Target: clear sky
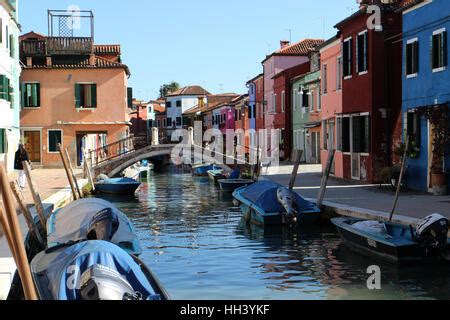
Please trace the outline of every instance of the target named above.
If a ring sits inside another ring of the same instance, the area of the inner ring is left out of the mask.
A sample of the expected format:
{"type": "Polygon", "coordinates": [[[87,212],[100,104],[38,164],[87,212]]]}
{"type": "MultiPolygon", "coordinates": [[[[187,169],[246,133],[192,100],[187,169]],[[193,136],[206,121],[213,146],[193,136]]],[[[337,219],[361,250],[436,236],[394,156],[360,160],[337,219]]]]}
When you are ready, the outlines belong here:
{"type": "Polygon", "coordinates": [[[279,40],[292,38],[292,43],[305,38],[330,38],[336,31],[333,26],[354,11],[357,7],[355,0],[126,0],[20,0],[19,14],[23,33],[31,30],[47,34],[47,9],[65,9],[74,4],[84,10],[93,10],[95,15],[95,43],[100,44],[122,44],[123,60],[131,69],[130,86],[134,87],[134,94],[137,98],[147,100],[156,98],[161,84],[174,80],[182,85],[199,84],[212,93],[230,92],[245,93],[245,82],[262,72],[261,62],[267,54],[279,49],[279,40]]]}

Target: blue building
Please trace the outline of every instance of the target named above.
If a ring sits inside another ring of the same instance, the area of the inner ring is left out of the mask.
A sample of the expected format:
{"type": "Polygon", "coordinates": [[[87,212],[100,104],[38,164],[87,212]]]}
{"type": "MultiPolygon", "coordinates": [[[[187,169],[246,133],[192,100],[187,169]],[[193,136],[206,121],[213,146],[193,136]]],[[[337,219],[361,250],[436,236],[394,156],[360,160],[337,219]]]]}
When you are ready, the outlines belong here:
{"type": "MultiPolygon", "coordinates": [[[[404,137],[409,134],[412,147],[408,161],[408,188],[428,192],[436,192],[436,178],[434,172],[441,170],[446,174],[447,187],[449,184],[450,159],[448,145],[441,149],[447,149],[443,157],[439,157],[434,148],[436,140],[436,122],[447,118],[450,96],[450,71],[448,63],[449,45],[447,39],[447,35],[450,28],[450,5],[448,0],[405,0],[402,10],[403,16],[403,103],[402,101],[404,137]]],[[[447,125],[447,137],[449,133],[448,129],[449,123],[446,119],[447,125]]]]}
{"type": "Polygon", "coordinates": [[[248,81],[247,84],[249,98],[248,105],[248,115],[250,135],[250,148],[257,149],[257,135],[256,133],[258,128],[256,122],[257,112],[257,108],[258,100],[257,95],[258,87],[256,81],[262,77],[262,73],[248,81]]]}

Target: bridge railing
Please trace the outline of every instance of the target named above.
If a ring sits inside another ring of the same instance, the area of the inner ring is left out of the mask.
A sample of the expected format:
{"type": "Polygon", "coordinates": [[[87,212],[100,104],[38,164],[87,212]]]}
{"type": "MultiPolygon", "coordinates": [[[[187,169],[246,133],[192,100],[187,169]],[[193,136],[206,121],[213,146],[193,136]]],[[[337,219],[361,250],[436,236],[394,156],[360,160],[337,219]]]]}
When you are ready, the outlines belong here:
{"type": "Polygon", "coordinates": [[[140,147],[139,139],[136,139],[132,134],[131,136],[96,149],[88,151],[87,156],[89,163],[94,167],[116,158],[130,153],[136,150],[136,144],[140,147]]]}

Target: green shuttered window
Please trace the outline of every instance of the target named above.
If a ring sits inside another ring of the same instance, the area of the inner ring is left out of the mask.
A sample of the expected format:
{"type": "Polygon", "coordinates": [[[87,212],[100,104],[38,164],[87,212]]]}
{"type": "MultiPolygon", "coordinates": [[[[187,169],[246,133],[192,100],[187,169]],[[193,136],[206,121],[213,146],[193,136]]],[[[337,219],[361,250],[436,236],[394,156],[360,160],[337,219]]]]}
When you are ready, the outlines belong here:
{"type": "Polygon", "coordinates": [[[8,78],[4,75],[0,75],[0,99],[6,100],[7,101],[12,102],[12,90],[13,92],[11,85],[9,78],[8,78]]]}
{"type": "Polygon", "coordinates": [[[48,133],[48,152],[54,153],[58,152],[58,144],[61,144],[62,142],[62,131],[60,130],[49,130],[48,133]]]}
{"type": "Polygon", "coordinates": [[[88,108],[96,108],[97,106],[97,85],[95,84],[76,84],[75,87],[75,104],[77,109],[88,108]]]}
{"type": "Polygon", "coordinates": [[[38,83],[23,83],[21,87],[22,92],[22,107],[25,108],[39,108],[40,106],[40,84],[38,83]]]}
{"type": "Polygon", "coordinates": [[[0,129],[0,154],[2,154],[6,153],[6,134],[5,129],[1,128],[0,129]]]}

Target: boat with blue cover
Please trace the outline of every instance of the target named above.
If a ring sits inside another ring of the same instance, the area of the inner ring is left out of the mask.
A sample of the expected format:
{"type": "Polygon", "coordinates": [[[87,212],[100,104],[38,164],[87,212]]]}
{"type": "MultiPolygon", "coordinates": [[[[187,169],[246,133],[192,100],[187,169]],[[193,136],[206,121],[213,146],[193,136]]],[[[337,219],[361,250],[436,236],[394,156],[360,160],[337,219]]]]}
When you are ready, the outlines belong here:
{"type": "Polygon", "coordinates": [[[284,224],[291,225],[295,223],[302,224],[316,222],[320,217],[321,210],[313,203],[304,199],[298,194],[277,183],[270,181],[259,181],[249,186],[240,188],[234,191],[233,196],[235,200],[243,212],[245,220],[260,225],[279,225],[284,224]]]}
{"type": "Polygon", "coordinates": [[[31,272],[40,300],[66,300],[70,301],[77,300],[95,301],[104,300],[168,300],[169,296],[153,273],[136,257],[129,254],[116,245],[107,241],[92,240],[76,243],[71,243],[41,252],[31,261],[31,272]]]}
{"type": "Polygon", "coordinates": [[[194,176],[206,176],[208,175],[208,171],[212,170],[216,170],[221,169],[221,168],[215,165],[206,164],[208,165],[201,164],[203,165],[197,165],[192,166],[192,172],[194,176]]]}
{"type": "Polygon", "coordinates": [[[101,193],[112,194],[129,195],[133,195],[141,184],[141,183],[134,179],[125,177],[123,178],[103,178],[97,181],[95,184],[96,191],[101,193]]]}
{"type": "Polygon", "coordinates": [[[391,262],[401,262],[416,261],[432,259],[441,259],[448,260],[449,254],[450,242],[447,236],[449,223],[446,218],[438,214],[433,214],[422,220],[416,227],[403,225],[390,222],[364,220],[355,218],[347,217],[335,218],[331,220],[338,230],[345,245],[350,249],[366,256],[374,257],[391,262]]]}

